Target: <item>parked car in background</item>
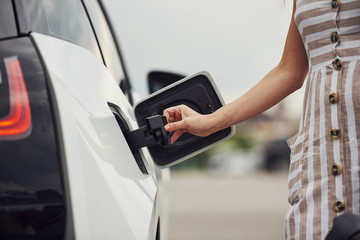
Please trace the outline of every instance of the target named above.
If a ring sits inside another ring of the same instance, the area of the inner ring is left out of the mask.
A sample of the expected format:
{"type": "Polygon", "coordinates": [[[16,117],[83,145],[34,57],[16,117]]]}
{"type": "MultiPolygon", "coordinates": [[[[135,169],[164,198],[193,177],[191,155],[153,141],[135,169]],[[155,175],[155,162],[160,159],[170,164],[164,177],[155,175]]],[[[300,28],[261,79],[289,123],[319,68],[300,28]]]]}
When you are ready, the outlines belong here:
{"type": "Polygon", "coordinates": [[[229,137],[234,130],[230,128],[205,138],[200,138],[186,135],[175,145],[169,147],[169,136],[164,130],[161,115],[164,108],[175,104],[184,103],[203,113],[209,113],[220,107],[222,102],[210,76],[204,72],[181,80],[151,95],[134,106],[131,86],[116,38],[114,38],[101,3],[96,0],[1,0],[0,5],[0,234],[0,239],[157,239],[166,239],[166,194],[163,183],[168,176],[166,168],[191,156],[229,137]]]}

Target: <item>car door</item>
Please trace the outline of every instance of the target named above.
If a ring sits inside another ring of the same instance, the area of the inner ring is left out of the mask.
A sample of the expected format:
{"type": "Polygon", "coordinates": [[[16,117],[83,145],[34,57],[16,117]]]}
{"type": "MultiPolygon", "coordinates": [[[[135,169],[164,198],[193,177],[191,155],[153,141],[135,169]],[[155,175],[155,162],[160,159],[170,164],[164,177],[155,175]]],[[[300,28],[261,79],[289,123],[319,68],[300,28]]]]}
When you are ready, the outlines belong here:
{"type": "Polygon", "coordinates": [[[133,129],[137,126],[131,115],[132,109],[114,80],[105,67],[88,51],[63,41],[39,34],[33,33],[32,36],[41,54],[50,78],[56,103],[64,147],[65,161],[68,177],[72,209],[74,218],[75,231],[81,239],[96,239],[101,236],[111,235],[127,239],[146,239],[152,212],[152,208],[156,191],[156,186],[152,177],[141,172],[107,103],[111,102],[123,110],[122,115],[133,129]]]}

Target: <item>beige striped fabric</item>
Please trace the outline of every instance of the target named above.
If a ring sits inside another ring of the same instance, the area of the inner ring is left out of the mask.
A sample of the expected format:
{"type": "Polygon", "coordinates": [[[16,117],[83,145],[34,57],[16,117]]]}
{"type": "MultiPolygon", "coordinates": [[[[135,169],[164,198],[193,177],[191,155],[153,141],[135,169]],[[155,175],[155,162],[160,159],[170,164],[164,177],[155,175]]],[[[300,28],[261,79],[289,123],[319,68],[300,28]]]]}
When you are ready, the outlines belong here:
{"type": "Polygon", "coordinates": [[[360,0],[296,0],[296,11],[294,17],[305,46],[308,56],[310,68],[306,83],[303,112],[298,133],[287,141],[291,150],[291,160],[289,176],[289,200],[290,206],[285,221],[286,239],[324,239],[331,228],[335,217],[346,212],[360,213],[359,147],[360,143],[360,0]]]}

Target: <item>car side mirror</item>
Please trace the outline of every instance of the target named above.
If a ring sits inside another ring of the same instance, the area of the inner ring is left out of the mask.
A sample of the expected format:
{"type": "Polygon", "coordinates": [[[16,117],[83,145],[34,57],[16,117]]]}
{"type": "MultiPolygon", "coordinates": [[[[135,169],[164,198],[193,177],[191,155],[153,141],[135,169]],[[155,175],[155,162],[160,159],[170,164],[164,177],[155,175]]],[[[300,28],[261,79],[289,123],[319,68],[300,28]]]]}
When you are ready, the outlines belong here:
{"type": "MultiPolygon", "coordinates": [[[[223,100],[214,82],[209,73],[204,72],[199,73],[179,80],[165,87],[150,95],[146,98],[135,104],[135,116],[139,126],[146,126],[149,117],[157,115],[162,115],[164,110],[169,107],[184,104],[196,111],[202,114],[209,114],[215,111],[224,105],[223,100]]],[[[235,127],[229,127],[205,137],[199,137],[185,132],[175,143],[167,147],[163,147],[158,145],[147,147],[155,164],[162,168],[169,167],[187,159],[231,137],[235,131],[235,127]]]]}
{"type": "Polygon", "coordinates": [[[150,71],[152,72],[148,73],[148,84],[149,92],[150,94],[155,92],[173,83],[186,77],[186,76],[180,74],[162,71],[150,71]]]}

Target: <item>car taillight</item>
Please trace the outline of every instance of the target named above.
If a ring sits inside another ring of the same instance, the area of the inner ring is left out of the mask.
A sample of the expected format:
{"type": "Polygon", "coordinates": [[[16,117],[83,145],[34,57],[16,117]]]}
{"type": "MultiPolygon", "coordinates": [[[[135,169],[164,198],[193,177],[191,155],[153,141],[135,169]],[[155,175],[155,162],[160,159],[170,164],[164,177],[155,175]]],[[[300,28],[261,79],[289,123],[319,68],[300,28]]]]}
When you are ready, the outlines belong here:
{"type": "Polygon", "coordinates": [[[46,75],[46,70],[42,64],[40,56],[37,52],[34,44],[28,36],[3,40],[0,40],[0,150],[1,154],[0,169],[0,239],[64,239],[66,231],[66,236],[73,235],[71,231],[67,232],[65,226],[68,226],[71,212],[68,213],[66,191],[63,182],[61,152],[58,144],[54,112],[48,84],[50,82],[46,75]]]}
{"type": "Polygon", "coordinates": [[[9,114],[5,117],[0,119],[0,140],[6,139],[7,140],[14,139],[12,140],[24,138],[29,135],[31,131],[31,116],[29,100],[28,96],[20,63],[17,56],[13,56],[4,58],[5,67],[7,75],[9,90],[9,99],[10,107],[9,114]]]}

